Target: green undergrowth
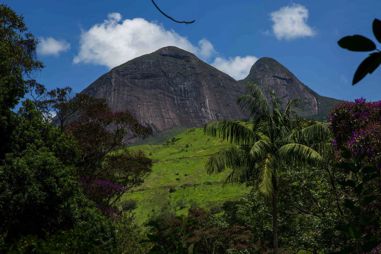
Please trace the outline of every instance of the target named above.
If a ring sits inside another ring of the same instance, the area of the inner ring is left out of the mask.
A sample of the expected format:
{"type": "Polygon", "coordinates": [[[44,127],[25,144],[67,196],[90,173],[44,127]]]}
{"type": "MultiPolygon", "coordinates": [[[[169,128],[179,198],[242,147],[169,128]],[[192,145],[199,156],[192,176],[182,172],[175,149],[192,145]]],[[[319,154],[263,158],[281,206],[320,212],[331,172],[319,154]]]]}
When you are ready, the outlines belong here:
{"type": "Polygon", "coordinates": [[[168,137],[164,143],[160,144],[147,144],[131,146],[128,149],[144,151],[153,161],[152,173],[147,176],[143,184],[123,196],[122,202],[136,201],[137,206],[134,212],[138,223],[142,224],[146,222],[149,217],[167,209],[180,215],[185,214],[191,206],[197,206],[209,209],[218,209],[225,201],[238,199],[249,191],[248,187],[242,184],[238,184],[224,183],[230,171],[209,175],[205,169],[205,164],[209,156],[224,148],[229,147],[228,143],[204,134],[202,128],[185,130],[172,137],[168,137]]]}

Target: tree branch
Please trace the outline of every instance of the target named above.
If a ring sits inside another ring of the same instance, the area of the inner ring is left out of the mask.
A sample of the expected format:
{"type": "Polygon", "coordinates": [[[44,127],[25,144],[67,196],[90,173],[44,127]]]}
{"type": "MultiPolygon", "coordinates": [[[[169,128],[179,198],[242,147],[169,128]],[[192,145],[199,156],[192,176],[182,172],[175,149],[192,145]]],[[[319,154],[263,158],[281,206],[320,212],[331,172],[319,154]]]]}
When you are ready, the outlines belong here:
{"type": "Polygon", "coordinates": [[[187,21],[183,21],[177,20],[170,16],[160,9],[160,8],[156,3],[154,0],[151,0],[151,1],[157,10],[163,15],[169,19],[176,23],[185,24],[191,24],[195,22],[195,20],[187,21]]]}

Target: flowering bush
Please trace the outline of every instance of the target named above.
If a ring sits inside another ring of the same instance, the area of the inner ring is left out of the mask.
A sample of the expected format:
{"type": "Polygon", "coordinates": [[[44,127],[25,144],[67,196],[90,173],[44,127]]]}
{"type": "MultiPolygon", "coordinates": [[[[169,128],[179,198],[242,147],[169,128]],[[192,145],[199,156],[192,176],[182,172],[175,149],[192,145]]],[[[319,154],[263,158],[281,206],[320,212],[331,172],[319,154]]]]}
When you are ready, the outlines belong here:
{"type": "Polygon", "coordinates": [[[360,248],[365,253],[379,253],[380,246],[376,247],[381,237],[381,222],[379,219],[381,216],[381,188],[380,184],[381,180],[381,101],[368,103],[363,99],[358,99],[353,102],[349,102],[339,105],[331,114],[330,118],[331,124],[331,128],[334,138],[333,144],[337,159],[337,182],[342,191],[344,212],[339,228],[344,234],[346,241],[345,246],[347,251],[354,247],[360,248]],[[374,248],[373,252],[369,252],[374,248]]]}
{"type": "Polygon", "coordinates": [[[381,151],[381,101],[375,102],[367,102],[362,98],[354,101],[341,104],[333,110],[330,117],[331,127],[334,137],[333,143],[336,150],[348,150],[353,157],[360,159],[366,159],[370,162],[374,163],[379,159],[381,151]]]}
{"type": "Polygon", "coordinates": [[[380,161],[381,151],[381,124],[370,124],[365,128],[361,129],[352,133],[351,137],[347,143],[348,148],[351,153],[355,158],[364,159],[371,163],[377,163],[380,161]]]}

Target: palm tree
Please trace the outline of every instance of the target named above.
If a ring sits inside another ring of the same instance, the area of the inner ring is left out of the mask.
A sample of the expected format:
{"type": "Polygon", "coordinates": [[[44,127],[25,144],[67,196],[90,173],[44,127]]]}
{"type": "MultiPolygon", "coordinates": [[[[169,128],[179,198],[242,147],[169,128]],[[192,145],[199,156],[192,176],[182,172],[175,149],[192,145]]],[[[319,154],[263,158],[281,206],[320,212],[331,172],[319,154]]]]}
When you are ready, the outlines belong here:
{"type": "Polygon", "coordinates": [[[274,95],[271,96],[270,105],[260,89],[254,85],[248,85],[248,93],[242,96],[238,99],[238,103],[242,109],[248,112],[250,117],[249,122],[231,121],[212,122],[206,125],[204,129],[205,133],[209,135],[219,137],[233,144],[231,147],[220,151],[209,158],[206,167],[208,173],[220,172],[226,168],[228,168],[232,170],[227,180],[231,182],[237,181],[242,182],[249,181],[253,179],[259,179],[257,187],[262,194],[271,199],[273,242],[273,247],[274,253],[278,253],[278,212],[279,176],[278,171],[284,169],[287,164],[294,163],[303,164],[317,162],[322,160],[321,155],[309,145],[298,142],[309,137],[320,134],[324,135],[325,126],[321,124],[315,124],[304,129],[298,128],[299,122],[292,110],[293,105],[296,101],[290,101],[283,110],[274,95]]]}

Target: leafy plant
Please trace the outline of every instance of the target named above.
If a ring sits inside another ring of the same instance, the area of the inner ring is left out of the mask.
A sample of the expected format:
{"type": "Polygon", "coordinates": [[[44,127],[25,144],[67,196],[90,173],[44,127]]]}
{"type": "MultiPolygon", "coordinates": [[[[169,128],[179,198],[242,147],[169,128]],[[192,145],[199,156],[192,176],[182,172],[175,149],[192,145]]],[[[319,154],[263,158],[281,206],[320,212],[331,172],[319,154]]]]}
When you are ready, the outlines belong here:
{"type": "Polygon", "coordinates": [[[238,102],[242,109],[248,111],[252,121],[250,126],[244,124],[236,121],[224,121],[207,124],[204,129],[207,134],[220,137],[236,145],[228,149],[223,150],[210,157],[206,166],[209,173],[220,172],[226,168],[231,168],[232,172],[227,181],[240,181],[247,182],[258,179],[258,187],[260,192],[271,199],[272,214],[273,224],[272,228],[274,253],[278,253],[278,201],[280,189],[279,181],[280,173],[285,168],[287,164],[293,163],[306,164],[310,162],[317,162],[322,160],[321,155],[314,149],[306,144],[301,142],[300,136],[307,138],[311,136],[317,136],[319,133],[326,132],[326,128],[322,125],[318,125],[296,132],[298,125],[297,119],[293,116],[292,111],[293,101],[289,102],[285,109],[281,109],[280,105],[273,94],[270,106],[260,88],[254,85],[249,85],[247,94],[240,97],[238,102]]]}
{"type": "Polygon", "coordinates": [[[340,176],[337,180],[343,199],[344,212],[338,223],[337,228],[342,234],[342,247],[344,251],[350,251],[356,253],[361,253],[369,251],[374,248],[379,244],[381,235],[380,225],[381,189],[379,184],[381,179],[380,175],[381,163],[381,129],[380,125],[381,113],[381,102],[376,102],[368,103],[363,99],[358,99],[354,102],[345,103],[337,107],[331,114],[331,127],[334,137],[334,147],[336,155],[336,168],[340,171],[340,176]]]}
{"type": "Polygon", "coordinates": [[[255,247],[252,241],[253,236],[249,227],[237,224],[230,224],[203,209],[194,207],[190,209],[187,217],[181,217],[170,214],[162,214],[151,220],[149,224],[151,231],[148,237],[154,245],[149,253],[156,254],[180,254],[184,253],[195,254],[207,254],[212,253],[219,254],[236,253],[239,251],[245,251],[252,254],[255,247]]]}
{"type": "Polygon", "coordinates": [[[33,71],[38,70],[42,68],[42,63],[36,60],[35,53],[37,42],[33,35],[29,33],[22,17],[18,15],[11,9],[4,4],[0,4],[0,92],[0,138],[1,142],[0,149],[0,160],[4,159],[5,153],[9,152],[10,141],[9,139],[13,129],[17,123],[12,110],[20,101],[31,87],[35,85],[36,81],[32,79],[28,79],[33,71]]]}
{"type": "MultiPolygon", "coordinates": [[[[345,49],[356,52],[371,52],[368,57],[364,59],[357,69],[355,73],[353,78],[352,85],[356,84],[363,79],[366,75],[371,74],[380,66],[381,62],[381,53],[374,42],[370,39],[364,36],[360,35],[353,35],[344,37],[338,41],[339,46],[345,49]]],[[[374,19],[373,24],[373,31],[374,35],[379,43],[381,43],[381,21],[377,19],[374,19]]]]}

